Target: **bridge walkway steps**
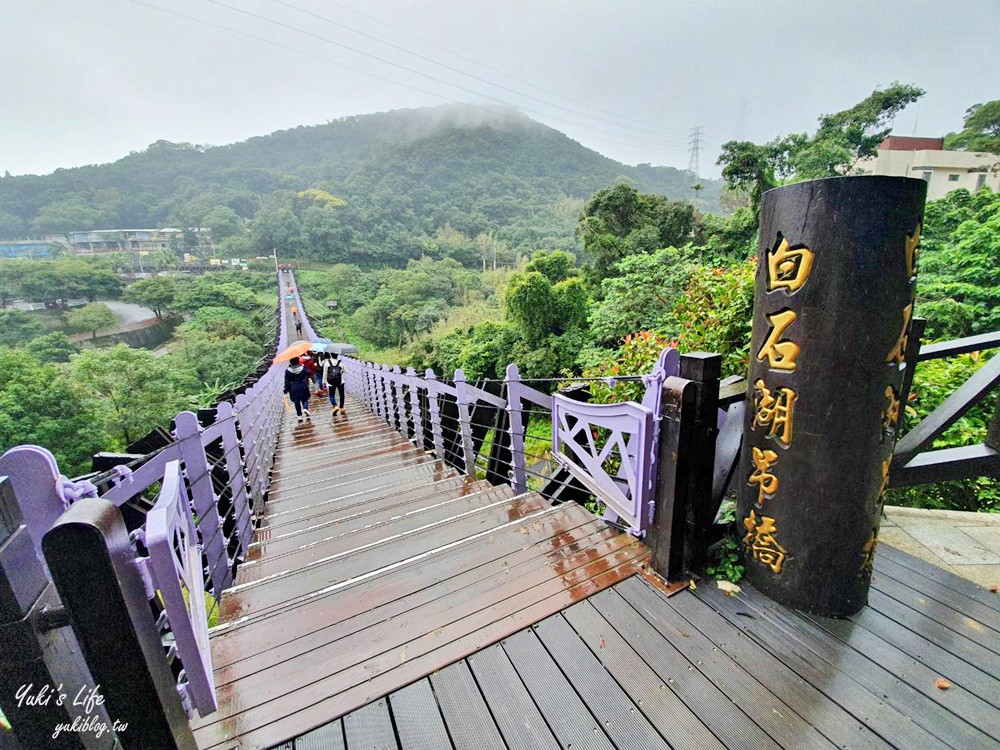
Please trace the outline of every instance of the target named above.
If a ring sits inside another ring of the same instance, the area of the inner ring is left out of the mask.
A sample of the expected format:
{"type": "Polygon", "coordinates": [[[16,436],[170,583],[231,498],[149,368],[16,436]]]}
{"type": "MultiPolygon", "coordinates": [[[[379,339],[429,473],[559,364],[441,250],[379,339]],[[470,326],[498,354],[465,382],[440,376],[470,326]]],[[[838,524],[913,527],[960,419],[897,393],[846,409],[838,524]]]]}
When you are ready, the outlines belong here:
{"type": "Polygon", "coordinates": [[[314,399],[312,419],[300,423],[287,411],[277,451],[270,496],[246,562],[240,569],[235,585],[221,598],[219,622],[210,635],[220,710],[194,723],[199,748],[267,748],[286,742],[465,657],[622,580],[644,568],[648,553],[643,545],[574,504],[553,505],[534,492],[516,495],[512,489],[463,475],[411,444],[349,397],[345,414],[332,415],[314,399]]]}

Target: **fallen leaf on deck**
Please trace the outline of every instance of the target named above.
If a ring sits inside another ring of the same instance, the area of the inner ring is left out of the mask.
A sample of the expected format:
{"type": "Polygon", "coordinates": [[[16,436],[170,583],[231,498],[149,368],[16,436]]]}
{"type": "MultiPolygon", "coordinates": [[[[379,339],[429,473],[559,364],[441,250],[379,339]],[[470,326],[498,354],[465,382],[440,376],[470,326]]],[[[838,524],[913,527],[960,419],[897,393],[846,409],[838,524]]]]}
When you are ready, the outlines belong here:
{"type": "Polygon", "coordinates": [[[938,689],[945,690],[951,687],[951,682],[943,678],[937,678],[935,681],[935,685],[938,689]]]}
{"type": "Polygon", "coordinates": [[[599,641],[599,645],[598,643],[600,649],[604,649],[606,645],[605,641],[602,636],[599,641]]]}
{"type": "Polygon", "coordinates": [[[688,585],[689,590],[693,591],[697,591],[697,586],[694,580],[691,580],[688,585]]]}
{"type": "Polygon", "coordinates": [[[721,590],[725,592],[727,596],[731,594],[741,593],[741,587],[727,580],[717,580],[717,587],[721,590]]]}
{"type": "Polygon", "coordinates": [[[404,647],[401,652],[400,661],[401,663],[405,663],[407,660],[407,647],[404,647]]]}
{"type": "Polygon", "coordinates": [[[989,590],[993,593],[1000,593],[1000,586],[999,586],[995,584],[991,585],[989,590]]]}

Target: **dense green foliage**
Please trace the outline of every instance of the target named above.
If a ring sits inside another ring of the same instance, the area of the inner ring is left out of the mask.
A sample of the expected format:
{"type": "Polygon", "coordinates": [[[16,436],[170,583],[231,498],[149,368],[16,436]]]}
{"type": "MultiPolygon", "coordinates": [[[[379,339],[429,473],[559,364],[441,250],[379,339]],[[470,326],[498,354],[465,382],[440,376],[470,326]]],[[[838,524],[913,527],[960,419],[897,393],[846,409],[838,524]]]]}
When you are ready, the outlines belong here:
{"type": "MultiPolygon", "coordinates": [[[[511,110],[488,112],[457,105],[346,118],[320,126],[297,128],[218,148],[162,141],[111,164],[62,170],[46,176],[0,177],[0,236],[106,228],[179,226],[208,228],[224,256],[268,255],[276,248],[280,256],[365,265],[402,265],[423,256],[454,257],[466,265],[476,265],[499,244],[512,253],[571,246],[579,206],[589,195],[624,178],[644,190],[684,199],[686,173],[674,168],[624,165],[581,146],[564,135],[511,110]],[[473,239],[454,255],[437,233],[447,229],[473,239]]],[[[704,179],[696,200],[705,208],[718,208],[718,182],[704,179]]]]}
{"type": "MultiPolygon", "coordinates": [[[[904,427],[914,425],[939,405],[993,356],[1000,356],[997,352],[985,353],[975,352],[970,354],[919,363],[915,372],[915,380],[906,412],[904,427]]],[[[978,479],[946,482],[888,491],[886,503],[918,507],[970,511],[987,511],[1000,512],[1000,480],[982,477],[978,479]]],[[[965,414],[938,439],[934,441],[933,448],[948,448],[982,442],[993,414],[994,400],[988,398],[965,414]]]]}
{"type": "MultiPolygon", "coordinates": [[[[79,348],[60,331],[47,332],[39,312],[0,311],[0,453],[15,444],[38,443],[53,451],[64,473],[74,475],[89,470],[91,455],[102,450],[121,450],[154,428],[167,426],[177,411],[210,405],[217,394],[238,383],[267,352],[274,330],[275,286],[273,274],[226,272],[185,279],[176,297],[190,306],[199,300],[213,303],[197,309],[189,321],[180,325],[165,357],[121,344],[108,348],[79,348]]],[[[114,324],[116,318],[104,305],[92,304],[66,312],[67,329],[93,330],[98,315],[114,324]]],[[[167,288],[172,279],[151,279],[137,283],[138,291],[126,290],[126,297],[138,300],[154,290],[167,288]]],[[[163,311],[180,309],[160,296],[163,311]]],[[[56,265],[60,261],[36,261],[36,266],[56,265]]]]}
{"type": "Polygon", "coordinates": [[[138,280],[127,289],[124,297],[125,301],[145,306],[153,310],[158,318],[162,318],[163,311],[174,303],[177,296],[177,282],[171,277],[153,277],[138,280]]]}
{"type": "Polygon", "coordinates": [[[1000,154],[1000,99],[981,104],[974,105],[967,110],[964,120],[964,129],[956,133],[949,133],[945,140],[945,148],[961,150],[990,152],[1000,154]]]}
{"type": "Polygon", "coordinates": [[[952,338],[1000,330],[1000,194],[984,189],[973,195],[965,190],[958,190],[927,206],[920,250],[917,292],[917,313],[928,319],[928,336],[932,338],[952,338]]]}
{"type": "Polygon", "coordinates": [[[119,322],[117,317],[105,304],[94,302],[71,310],[66,314],[67,330],[75,332],[86,332],[91,333],[92,337],[96,337],[97,331],[114,327],[119,322]]]}
{"type": "Polygon", "coordinates": [[[15,299],[23,299],[38,302],[52,302],[62,299],[86,298],[90,302],[100,299],[117,299],[125,285],[116,273],[95,263],[76,258],[67,258],[49,261],[15,260],[0,259],[0,305],[15,299]]]}
{"type": "MultiPolygon", "coordinates": [[[[722,353],[724,375],[746,373],[755,269],[757,207],[763,190],[789,180],[843,174],[881,142],[892,116],[923,93],[914,87],[896,84],[841,112],[821,117],[817,133],[788,135],[764,145],[730,142],[722,150],[732,216],[706,214],[687,201],[675,201],[681,173],[644,166],[630,170],[524,118],[463,123],[458,109],[380,115],[280,133],[218,150],[162,143],[107,167],[66,170],[50,177],[0,179],[0,231],[12,226],[52,227],[98,211],[123,224],[206,226],[226,252],[235,256],[278,254],[306,262],[297,276],[305,308],[322,336],[357,344],[367,358],[448,374],[461,367],[470,379],[501,378],[512,361],[528,379],[588,376],[612,379],[590,385],[595,401],[640,398],[641,384],[613,379],[647,372],[665,346],[722,353]],[[147,170],[160,170],[160,180],[147,180],[147,170]]],[[[125,299],[185,317],[165,358],[126,347],[79,350],[62,333],[46,331],[65,314],[0,312],[0,449],[30,439],[50,446],[70,472],[83,470],[94,450],[121,448],[180,409],[203,404],[238,379],[264,354],[273,327],[274,281],[271,273],[224,272],[178,282],[167,275],[145,279],[124,290],[125,299]]],[[[986,189],[974,195],[960,190],[927,207],[920,256],[916,314],[929,318],[928,337],[942,339],[1000,329],[1000,197],[986,189]]],[[[50,300],[64,297],[111,298],[124,293],[117,273],[131,268],[126,257],[108,256],[88,261],[0,262],[0,297],[50,300]]],[[[987,359],[977,353],[919,365],[908,410],[909,425],[928,413],[987,359]]],[[[889,502],[967,509],[1000,508],[1000,489],[994,479],[894,491],[889,502]]],[[[991,411],[984,405],[969,412],[936,443],[939,448],[982,440],[991,411]]],[[[980,148],[993,131],[993,102],[969,111],[965,146],[980,148]]],[[[177,266],[178,254],[168,249],[145,261],[160,271],[177,266]]],[[[543,453],[548,426],[532,421],[528,432],[543,453]]]]}

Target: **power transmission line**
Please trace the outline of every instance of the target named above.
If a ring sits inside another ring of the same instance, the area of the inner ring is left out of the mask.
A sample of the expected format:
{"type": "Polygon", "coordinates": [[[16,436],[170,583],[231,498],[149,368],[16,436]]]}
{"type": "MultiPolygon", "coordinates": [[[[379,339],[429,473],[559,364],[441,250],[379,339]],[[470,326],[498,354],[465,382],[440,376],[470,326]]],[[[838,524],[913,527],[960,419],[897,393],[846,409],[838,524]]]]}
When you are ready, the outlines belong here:
{"type": "MultiPolygon", "coordinates": [[[[687,173],[694,176],[694,183],[693,188],[698,190],[697,186],[700,186],[700,168],[699,159],[702,140],[702,132],[705,126],[697,126],[691,129],[691,135],[689,141],[690,149],[690,153],[687,173]]],[[[688,178],[686,176],[685,181],[685,187],[688,178]]]]}
{"type": "MultiPolygon", "coordinates": [[[[486,98],[508,106],[516,106],[506,100],[418,70],[375,54],[284,22],[219,0],[206,0],[204,1],[232,11],[309,37],[402,70],[480,97],[486,98]]],[[[677,143],[663,140],[634,136],[630,133],[626,134],[608,131],[584,125],[593,132],[619,137],[626,137],[633,141],[669,148],[677,148],[677,143]]],[[[567,122],[564,118],[522,107],[527,112],[567,122]]],[[[613,127],[621,127],[613,123],[609,123],[613,127]]],[[[579,115],[571,109],[566,111],[579,115]]],[[[579,127],[579,123],[570,121],[579,127]]],[[[560,109],[565,109],[556,105],[560,109]]]]}
{"type": "MultiPolygon", "coordinates": [[[[131,0],[135,4],[182,19],[243,37],[339,67],[344,69],[448,102],[457,104],[486,113],[493,117],[518,124],[522,122],[520,118],[502,110],[478,105],[407,83],[315,53],[249,32],[166,8],[141,0],[131,0]]],[[[601,143],[634,146],[634,141],[627,143],[591,135],[588,139],[601,143]]],[[[525,108],[525,112],[531,112],[546,118],[570,122],[562,118],[541,113],[525,108]]],[[[592,133],[599,132],[588,126],[581,126],[592,133]]],[[[671,147],[663,150],[678,150],[671,147]]],[[[506,104],[501,100],[489,97],[506,104]]]]}
{"type": "MultiPolygon", "coordinates": [[[[611,110],[602,109],[539,85],[529,80],[521,78],[445,47],[393,24],[334,0],[327,0],[328,3],[367,19],[461,60],[468,62],[544,93],[616,118],[659,132],[672,131],[678,134],[686,133],[685,129],[659,125],[653,125],[611,110]]],[[[316,14],[298,7],[284,0],[272,0],[272,2],[321,18],[316,14]]],[[[341,23],[324,18],[322,19],[353,32],[371,38],[375,37],[341,23]]],[[[377,41],[426,59],[421,55],[376,38],[377,41]]],[[[430,61],[465,75],[470,74],[443,64],[435,60],[430,61]]]]}

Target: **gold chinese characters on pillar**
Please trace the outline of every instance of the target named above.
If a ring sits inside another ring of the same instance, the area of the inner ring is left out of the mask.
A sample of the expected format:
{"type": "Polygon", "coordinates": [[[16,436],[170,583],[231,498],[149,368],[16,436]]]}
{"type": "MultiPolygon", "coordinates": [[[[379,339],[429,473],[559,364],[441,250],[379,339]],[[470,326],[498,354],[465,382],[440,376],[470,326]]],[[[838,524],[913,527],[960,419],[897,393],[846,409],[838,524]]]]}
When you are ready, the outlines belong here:
{"type": "Polygon", "coordinates": [[[777,541],[775,537],[777,530],[774,518],[766,516],[757,517],[755,511],[751,510],[749,516],[744,519],[744,525],[747,531],[743,541],[755,560],[768,567],[776,574],[780,574],[786,558],[786,550],[777,541]]]}
{"type": "MultiPolygon", "coordinates": [[[[891,366],[890,377],[897,380],[900,368],[911,367],[914,363],[907,363],[906,356],[914,305],[912,301],[902,309],[902,325],[895,342],[886,357],[885,362],[891,366]]],[[[881,415],[883,442],[889,437],[894,437],[904,406],[897,388],[890,383],[884,389],[885,403],[881,415]]],[[[918,222],[912,232],[906,234],[904,244],[906,280],[911,284],[916,280],[922,224],[918,222]]],[[[889,487],[892,456],[891,449],[887,456],[880,461],[881,480],[876,502],[879,512],[884,501],[884,496],[889,487]]],[[[870,536],[861,549],[862,568],[871,571],[878,542],[878,528],[874,527],[870,536]]]]}
{"type": "MultiPolygon", "coordinates": [[[[766,439],[774,442],[777,448],[786,450],[792,447],[795,411],[798,395],[794,387],[770,387],[763,377],[753,383],[751,431],[760,430],[766,439]]],[[[794,247],[780,234],[777,246],[766,254],[766,289],[768,293],[782,291],[787,295],[796,294],[807,282],[816,257],[813,251],[802,245],[794,247]]],[[[757,361],[767,363],[770,369],[785,373],[794,373],[801,350],[789,330],[797,320],[796,312],[788,308],[765,314],[770,328],[764,343],[756,354],[757,361]]],[[[759,515],[752,509],[743,522],[748,531],[743,540],[748,554],[776,574],[780,574],[788,553],[777,540],[777,519],[772,516],[759,515]]],[[[780,485],[777,467],[779,460],[779,450],[751,446],[752,470],[747,480],[748,485],[756,485],[758,489],[756,506],[762,508],[767,500],[777,495],[780,485]]]]}

